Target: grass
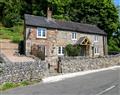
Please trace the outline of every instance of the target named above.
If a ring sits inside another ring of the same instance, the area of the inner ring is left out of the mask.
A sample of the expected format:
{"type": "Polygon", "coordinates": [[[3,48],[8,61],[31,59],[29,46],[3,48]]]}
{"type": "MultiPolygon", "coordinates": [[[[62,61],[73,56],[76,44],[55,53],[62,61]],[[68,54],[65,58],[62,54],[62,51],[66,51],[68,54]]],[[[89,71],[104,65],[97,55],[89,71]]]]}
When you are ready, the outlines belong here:
{"type": "Polygon", "coordinates": [[[41,81],[42,80],[38,81],[23,81],[18,83],[10,82],[6,82],[0,85],[0,91],[2,91],[13,88],[21,86],[25,86],[29,85],[34,84],[41,81]]]}
{"type": "Polygon", "coordinates": [[[12,42],[17,43],[21,40],[23,39],[23,25],[16,25],[16,26],[9,28],[8,28],[1,26],[0,29],[0,39],[10,39],[12,42]]]}
{"type": "Polygon", "coordinates": [[[0,85],[0,90],[4,90],[17,87],[18,86],[20,86],[18,84],[10,82],[5,82],[7,83],[2,83],[4,84],[0,85]]]}

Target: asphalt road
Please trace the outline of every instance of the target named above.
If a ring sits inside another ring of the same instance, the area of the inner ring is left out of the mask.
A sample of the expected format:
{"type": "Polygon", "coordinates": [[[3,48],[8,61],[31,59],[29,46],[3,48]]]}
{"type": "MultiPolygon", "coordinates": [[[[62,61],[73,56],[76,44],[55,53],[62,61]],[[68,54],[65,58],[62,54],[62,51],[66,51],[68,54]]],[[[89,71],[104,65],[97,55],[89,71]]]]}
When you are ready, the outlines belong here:
{"type": "Polygon", "coordinates": [[[81,76],[68,79],[63,80],[58,82],[52,83],[43,83],[35,84],[30,86],[24,87],[20,87],[3,92],[1,92],[1,95],[120,95],[120,69],[113,69],[111,70],[103,71],[91,74],[89,74],[81,76]]]}

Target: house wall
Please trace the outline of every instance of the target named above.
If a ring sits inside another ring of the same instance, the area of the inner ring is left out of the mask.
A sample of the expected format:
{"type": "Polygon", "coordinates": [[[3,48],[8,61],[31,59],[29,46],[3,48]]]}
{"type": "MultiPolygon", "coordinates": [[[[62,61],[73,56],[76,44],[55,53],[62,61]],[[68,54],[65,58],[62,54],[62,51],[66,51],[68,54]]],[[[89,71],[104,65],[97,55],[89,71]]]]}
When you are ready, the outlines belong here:
{"type": "Polygon", "coordinates": [[[55,49],[56,45],[55,42],[56,44],[56,39],[57,31],[52,29],[47,30],[47,34],[46,38],[37,38],[36,34],[37,36],[37,27],[26,27],[26,31],[28,31],[28,29],[30,33],[25,32],[27,33],[25,34],[29,36],[28,37],[26,40],[26,54],[30,54],[31,50],[31,48],[34,44],[39,45],[44,45],[45,47],[45,55],[46,57],[55,56],[56,53],[57,55],[56,51],[57,52],[55,49]],[[31,44],[29,45],[27,45],[27,42],[31,44]]]}
{"type": "MultiPolygon", "coordinates": [[[[72,40],[71,35],[72,37],[72,32],[70,31],[65,31],[53,29],[47,29],[47,37],[45,38],[37,38],[36,34],[37,32],[37,27],[32,27],[26,26],[26,39],[27,37],[26,44],[26,54],[30,54],[31,48],[31,46],[35,44],[40,45],[45,45],[45,56],[48,57],[56,56],[58,55],[57,52],[57,47],[62,46],[66,46],[68,44],[75,44],[80,37],[82,37],[87,36],[89,40],[90,40],[93,45],[99,47],[99,53],[100,53],[99,55],[103,56],[105,54],[104,51],[105,50],[107,49],[103,49],[103,47],[105,48],[106,46],[103,46],[103,41],[106,40],[102,38],[104,37],[100,35],[97,35],[98,37],[98,42],[94,42],[94,37],[95,35],[93,34],[77,33],[77,40],[72,40]],[[27,36],[28,34],[28,38],[27,36]]],[[[90,47],[90,56],[92,56],[92,44],[90,47]]],[[[107,43],[105,41],[104,45],[107,43]]],[[[97,55],[96,55],[94,56],[99,56],[97,55]]]]}
{"type": "MultiPolygon", "coordinates": [[[[99,55],[100,55],[103,56],[104,54],[104,52],[103,49],[104,51],[103,46],[103,36],[99,35],[97,35],[98,37],[98,42],[94,42],[94,39],[95,35],[93,34],[77,33],[77,40],[72,40],[71,35],[72,37],[72,32],[70,31],[64,31],[58,30],[57,41],[57,45],[60,46],[66,46],[68,44],[75,44],[79,39],[81,37],[87,36],[91,43],[95,45],[94,46],[100,47],[99,48],[99,55]]],[[[90,56],[92,56],[92,46],[90,46],[90,56]]],[[[94,55],[94,56],[98,56],[98,55],[94,55]]]]}

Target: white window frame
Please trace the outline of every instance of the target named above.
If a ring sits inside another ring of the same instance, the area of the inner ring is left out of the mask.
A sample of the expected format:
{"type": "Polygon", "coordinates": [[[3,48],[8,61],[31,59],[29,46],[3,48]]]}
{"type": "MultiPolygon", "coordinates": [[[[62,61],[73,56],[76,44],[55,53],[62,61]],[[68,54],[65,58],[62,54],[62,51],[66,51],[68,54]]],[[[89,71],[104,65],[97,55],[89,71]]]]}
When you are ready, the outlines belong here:
{"type": "Polygon", "coordinates": [[[73,40],[77,40],[77,33],[76,32],[72,32],[71,35],[71,39],[73,40]]]}
{"type": "Polygon", "coordinates": [[[37,31],[37,38],[46,38],[47,32],[46,28],[40,28],[38,26],[37,31]],[[40,31],[41,33],[40,37],[39,35],[39,29],[42,31],[40,31]],[[45,32],[45,36],[43,36],[43,29],[45,32]]]}
{"type": "Polygon", "coordinates": [[[100,36],[96,35],[94,37],[94,42],[98,42],[99,41],[99,37],[100,36]]]}
{"type": "Polygon", "coordinates": [[[60,55],[64,56],[62,55],[64,55],[63,51],[64,47],[62,46],[58,46],[57,50],[57,54],[60,55]],[[59,51],[59,47],[60,49],[60,54],[59,51]]]}
{"type": "Polygon", "coordinates": [[[99,51],[99,47],[94,47],[94,53],[95,55],[99,55],[100,54],[99,51]]]}

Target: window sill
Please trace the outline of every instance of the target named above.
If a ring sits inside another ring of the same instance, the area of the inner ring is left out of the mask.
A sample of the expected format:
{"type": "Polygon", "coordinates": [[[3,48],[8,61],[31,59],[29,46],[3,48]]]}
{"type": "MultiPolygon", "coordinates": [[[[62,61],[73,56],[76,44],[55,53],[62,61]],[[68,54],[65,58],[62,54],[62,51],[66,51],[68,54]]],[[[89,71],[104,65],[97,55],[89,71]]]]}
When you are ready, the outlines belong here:
{"type": "Polygon", "coordinates": [[[46,39],[46,37],[43,37],[37,36],[37,38],[41,38],[46,39]]]}
{"type": "Polygon", "coordinates": [[[75,41],[78,39],[71,39],[75,41]]]}
{"type": "Polygon", "coordinates": [[[100,41],[94,41],[96,43],[100,41]]]}
{"type": "Polygon", "coordinates": [[[58,54],[58,56],[64,56],[64,54],[58,54]]]}
{"type": "Polygon", "coordinates": [[[93,55],[100,55],[100,53],[96,53],[93,55]]]}

